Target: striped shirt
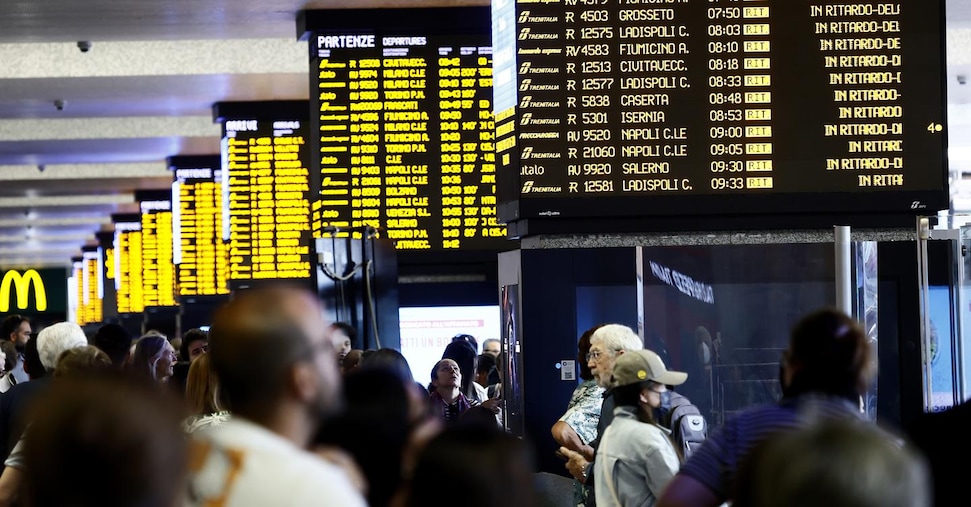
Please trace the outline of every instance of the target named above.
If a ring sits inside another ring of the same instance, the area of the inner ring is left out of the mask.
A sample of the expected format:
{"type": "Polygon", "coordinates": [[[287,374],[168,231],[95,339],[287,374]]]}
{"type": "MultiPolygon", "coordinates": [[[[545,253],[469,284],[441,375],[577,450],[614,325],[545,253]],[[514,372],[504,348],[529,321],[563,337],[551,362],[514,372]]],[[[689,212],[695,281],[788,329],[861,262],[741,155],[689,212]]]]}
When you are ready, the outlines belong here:
{"type": "Polygon", "coordinates": [[[743,459],[759,444],[774,433],[800,427],[821,420],[852,418],[858,419],[862,417],[859,408],[844,398],[824,397],[817,395],[805,395],[798,398],[786,400],[778,404],[754,407],[741,412],[729,420],[706,440],[692,455],[679,472],[701,482],[721,500],[729,499],[732,495],[737,470],[743,459]]]}

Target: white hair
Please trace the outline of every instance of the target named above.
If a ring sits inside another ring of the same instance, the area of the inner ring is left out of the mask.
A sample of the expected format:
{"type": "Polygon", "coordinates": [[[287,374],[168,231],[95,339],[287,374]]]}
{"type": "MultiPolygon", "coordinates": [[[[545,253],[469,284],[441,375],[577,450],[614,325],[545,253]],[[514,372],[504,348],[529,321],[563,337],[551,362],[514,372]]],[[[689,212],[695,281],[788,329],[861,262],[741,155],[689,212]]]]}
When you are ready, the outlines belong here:
{"type": "Polygon", "coordinates": [[[44,328],[37,336],[37,347],[40,361],[48,372],[54,371],[59,355],[65,351],[71,349],[87,346],[88,341],[84,332],[80,326],[71,322],[60,322],[44,328]]]}
{"type": "Polygon", "coordinates": [[[640,337],[630,328],[626,326],[617,324],[607,324],[597,329],[591,336],[591,345],[595,342],[599,342],[605,350],[610,352],[640,350],[643,349],[643,343],[640,337]]]}

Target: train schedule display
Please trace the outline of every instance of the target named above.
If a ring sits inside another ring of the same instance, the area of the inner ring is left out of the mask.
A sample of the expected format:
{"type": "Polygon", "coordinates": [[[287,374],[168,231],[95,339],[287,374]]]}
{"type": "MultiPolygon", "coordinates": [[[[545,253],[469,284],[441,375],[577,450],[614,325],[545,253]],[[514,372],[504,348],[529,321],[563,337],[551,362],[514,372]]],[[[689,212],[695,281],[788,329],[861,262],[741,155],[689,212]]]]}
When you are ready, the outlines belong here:
{"type": "Polygon", "coordinates": [[[908,0],[897,1],[713,0],[706,1],[580,0],[494,0],[493,11],[498,169],[501,219],[761,213],[933,213],[947,207],[945,94],[943,44],[943,2],[908,0]]]}
{"type": "Polygon", "coordinates": [[[214,117],[223,127],[222,150],[223,236],[229,243],[229,288],[244,288],[261,281],[278,280],[310,280],[313,275],[312,268],[310,216],[310,178],[308,166],[308,101],[272,101],[258,102],[217,103],[214,107],[214,117]]]}
{"type": "Polygon", "coordinates": [[[173,202],[173,261],[176,265],[178,295],[183,297],[198,296],[215,296],[229,294],[229,245],[222,239],[223,225],[222,204],[223,198],[220,156],[181,156],[169,158],[169,167],[173,172],[172,198],[173,202]]]}
{"type": "Polygon", "coordinates": [[[488,8],[432,9],[336,10],[306,22],[311,48],[313,110],[317,151],[319,194],[313,213],[315,235],[355,235],[364,225],[377,229],[379,234],[392,240],[398,250],[496,249],[507,243],[505,226],[496,218],[496,174],[492,93],[492,53],[488,8]]]}

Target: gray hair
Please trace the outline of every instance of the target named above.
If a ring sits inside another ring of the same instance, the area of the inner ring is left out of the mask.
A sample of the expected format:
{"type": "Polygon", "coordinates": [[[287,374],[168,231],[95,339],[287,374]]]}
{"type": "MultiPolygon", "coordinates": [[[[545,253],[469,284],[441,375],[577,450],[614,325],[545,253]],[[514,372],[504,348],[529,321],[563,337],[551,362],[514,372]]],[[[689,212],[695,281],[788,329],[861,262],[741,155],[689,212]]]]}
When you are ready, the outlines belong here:
{"type": "Polygon", "coordinates": [[[594,332],[590,338],[591,344],[599,342],[605,350],[610,352],[640,350],[644,348],[642,339],[630,328],[626,326],[618,324],[608,324],[601,327],[594,332]]]}
{"type": "Polygon", "coordinates": [[[84,332],[80,326],[71,322],[60,322],[44,328],[37,336],[37,346],[40,361],[47,371],[54,371],[59,356],[66,350],[87,346],[88,341],[84,332]]]}

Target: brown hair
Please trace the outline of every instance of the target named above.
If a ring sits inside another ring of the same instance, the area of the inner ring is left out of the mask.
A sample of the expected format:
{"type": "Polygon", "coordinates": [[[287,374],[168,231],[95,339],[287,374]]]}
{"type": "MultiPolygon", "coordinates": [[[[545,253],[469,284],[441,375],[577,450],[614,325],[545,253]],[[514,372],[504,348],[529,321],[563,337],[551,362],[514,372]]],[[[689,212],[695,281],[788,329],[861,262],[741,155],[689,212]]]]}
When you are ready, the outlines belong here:
{"type": "Polygon", "coordinates": [[[33,411],[30,429],[24,436],[25,483],[22,496],[27,506],[74,505],[93,505],[119,507],[168,507],[175,504],[182,490],[187,459],[186,440],[180,428],[182,413],[177,401],[161,391],[141,382],[126,382],[116,377],[79,378],[66,382],[53,382],[33,411]],[[111,487],[91,487],[104,483],[106,478],[111,478],[111,487]]]}
{"type": "Polygon", "coordinates": [[[76,378],[87,377],[106,372],[112,368],[112,362],[107,354],[92,344],[87,346],[69,349],[61,353],[58,357],[53,375],[54,378],[76,378]]]}
{"type": "Polygon", "coordinates": [[[875,373],[875,363],[871,346],[868,338],[860,325],[849,316],[837,309],[827,308],[809,314],[800,320],[792,330],[789,346],[784,356],[784,364],[793,371],[792,383],[785,389],[787,397],[813,392],[844,397],[855,402],[861,394],[865,393],[875,373]]]}
{"type": "Polygon", "coordinates": [[[208,353],[204,353],[190,365],[186,382],[186,400],[188,408],[192,414],[203,415],[224,411],[220,398],[219,385],[218,379],[211,366],[211,357],[208,353]]]}

